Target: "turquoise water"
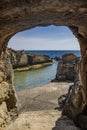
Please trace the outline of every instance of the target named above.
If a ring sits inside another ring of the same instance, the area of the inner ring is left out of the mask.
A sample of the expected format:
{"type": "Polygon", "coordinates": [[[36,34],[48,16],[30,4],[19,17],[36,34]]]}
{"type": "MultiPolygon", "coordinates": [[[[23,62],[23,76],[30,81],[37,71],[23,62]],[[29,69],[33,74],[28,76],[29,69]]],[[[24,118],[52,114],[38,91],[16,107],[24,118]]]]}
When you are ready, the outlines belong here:
{"type": "Polygon", "coordinates": [[[46,67],[34,70],[32,70],[21,72],[15,72],[15,75],[14,84],[17,91],[20,90],[27,88],[31,88],[39,86],[41,86],[48,83],[55,77],[56,73],[57,66],[58,62],[54,62],[54,64],[46,67]]]}
{"type": "MultiPolygon", "coordinates": [[[[55,61],[54,64],[46,67],[34,70],[32,70],[21,72],[15,72],[14,79],[14,84],[17,91],[28,88],[33,88],[35,87],[44,85],[48,83],[53,79],[54,79],[56,75],[57,66],[58,62],[55,61]]],[[[57,56],[62,56],[63,54],[70,53],[74,53],[75,55],[80,56],[80,51],[33,51],[31,52],[45,55],[49,55],[51,58],[57,56]]],[[[28,50],[27,53],[29,52],[28,50]]]]}

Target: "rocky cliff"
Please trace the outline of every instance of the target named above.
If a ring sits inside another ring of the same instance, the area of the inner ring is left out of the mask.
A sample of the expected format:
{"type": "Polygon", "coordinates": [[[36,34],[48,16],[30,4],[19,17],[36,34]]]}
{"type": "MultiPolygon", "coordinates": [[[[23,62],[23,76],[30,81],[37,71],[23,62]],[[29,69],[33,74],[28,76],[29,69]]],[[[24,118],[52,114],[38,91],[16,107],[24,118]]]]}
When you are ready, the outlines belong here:
{"type": "Polygon", "coordinates": [[[45,64],[42,63],[49,63],[45,65],[51,65],[52,63],[52,61],[49,56],[36,54],[30,53],[26,54],[23,50],[19,51],[11,50],[13,49],[8,49],[9,57],[11,61],[13,68],[14,69],[28,67],[33,65],[44,64],[42,66],[42,68],[45,64]]]}
{"type": "Polygon", "coordinates": [[[62,58],[58,63],[57,71],[56,78],[57,81],[72,81],[73,82],[77,79],[78,75],[78,69],[80,68],[78,68],[80,60],[80,58],[79,57],[75,57],[77,56],[71,53],[69,54],[64,54],[62,57],[62,58]]]}

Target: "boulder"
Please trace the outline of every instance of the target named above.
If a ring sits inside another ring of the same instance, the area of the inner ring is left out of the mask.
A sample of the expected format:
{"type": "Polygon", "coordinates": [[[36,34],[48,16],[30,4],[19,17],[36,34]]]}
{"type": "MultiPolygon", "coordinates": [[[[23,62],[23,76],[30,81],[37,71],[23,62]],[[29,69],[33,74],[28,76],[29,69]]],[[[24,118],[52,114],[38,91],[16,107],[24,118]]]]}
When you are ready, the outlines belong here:
{"type": "Polygon", "coordinates": [[[45,55],[33,54],[29,54],[27,55],[28,57],[28,61],[29,65],[32,65],[44,63],[52,62],[52,61],[49,56],[45,55]]]}
{"type": "Polygon", "coordinates": [[[69,54],[64,54],[62,57],[62,59],[64,63],[68,62],[72,63],[75,62],[77,57],[75,57],[77,56],[72,53],[67,53],[69,54]]]}
{"type": "Polygon", "coordinates": [[[58,81],[74,81],[77,77],[77,69],[78,59],[75,55],[71,53],[72,54],[66,54],[62,56],[62,60],[59,61],[57,69],[56,78],[58,81]]]}
{"type": "Polygon", "coordinates": [[[61,57],[57,57],[57,56],[53,58],[54,60],[59,61],[61,60],[61,57]]]}

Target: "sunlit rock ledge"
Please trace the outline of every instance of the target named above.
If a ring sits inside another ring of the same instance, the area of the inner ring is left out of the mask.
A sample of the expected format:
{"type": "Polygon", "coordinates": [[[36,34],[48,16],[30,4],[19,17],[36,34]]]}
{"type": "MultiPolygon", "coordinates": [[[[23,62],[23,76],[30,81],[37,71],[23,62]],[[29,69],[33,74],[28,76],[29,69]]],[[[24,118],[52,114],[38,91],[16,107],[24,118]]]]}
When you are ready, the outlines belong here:
{"type": "Polygon", "coordinates": [[[14,72],[19,71],[19,72],[24,71],[31,70],[32,69],[36,69],[48,66],[53,64],[53,62],[49,62],[47,63],[43,63],[34,65],[30,65],[26,67],[18,68],[14,69],[14,72]]]}

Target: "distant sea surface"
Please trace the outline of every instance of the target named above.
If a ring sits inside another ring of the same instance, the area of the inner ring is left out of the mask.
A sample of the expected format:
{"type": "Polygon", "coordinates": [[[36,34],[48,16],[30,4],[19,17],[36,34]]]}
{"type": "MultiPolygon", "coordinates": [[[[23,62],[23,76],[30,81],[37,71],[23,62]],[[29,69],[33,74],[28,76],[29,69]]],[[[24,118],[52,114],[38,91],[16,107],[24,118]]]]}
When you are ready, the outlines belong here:
{"type": "Polygon", "coordinates": [[[61,57],[63,55],[68,53],[72,53],[76,55],[76,56],[80,56],[80,54],[81,56],[80,51],[76,50],[56,50],[48,51],[50,50],[43,51],[45,50],[37,51],[39,50],[32,51],[26,50],[25,53],[33,53],[38,54],[51,56],[49,57],[53,58],[57,56],[61,57]]]}
{"type": "MultiPolygon", "coordinates": [[[[21,72],[15,72],[14,79],[14,85],[17,91],[28,88],[32,88],[44,85],[50,83],[51,80],[55,78],[57,69],[58,62],[56,61],[54,61],[53,65],[52,65],[42,68],[34,70],[25,71],[21,72]]],[[[33,53],[38,54],[51,56],[49,57],[53,58],[57,56],[60,57],[64,54],[71,53],[72,53],[79,57],[80,57],[81,53],[80,55],[80,51],[72,51],[68,50],[64,51],[32,51],[26,50],[25,53],[33,53]]]]}

